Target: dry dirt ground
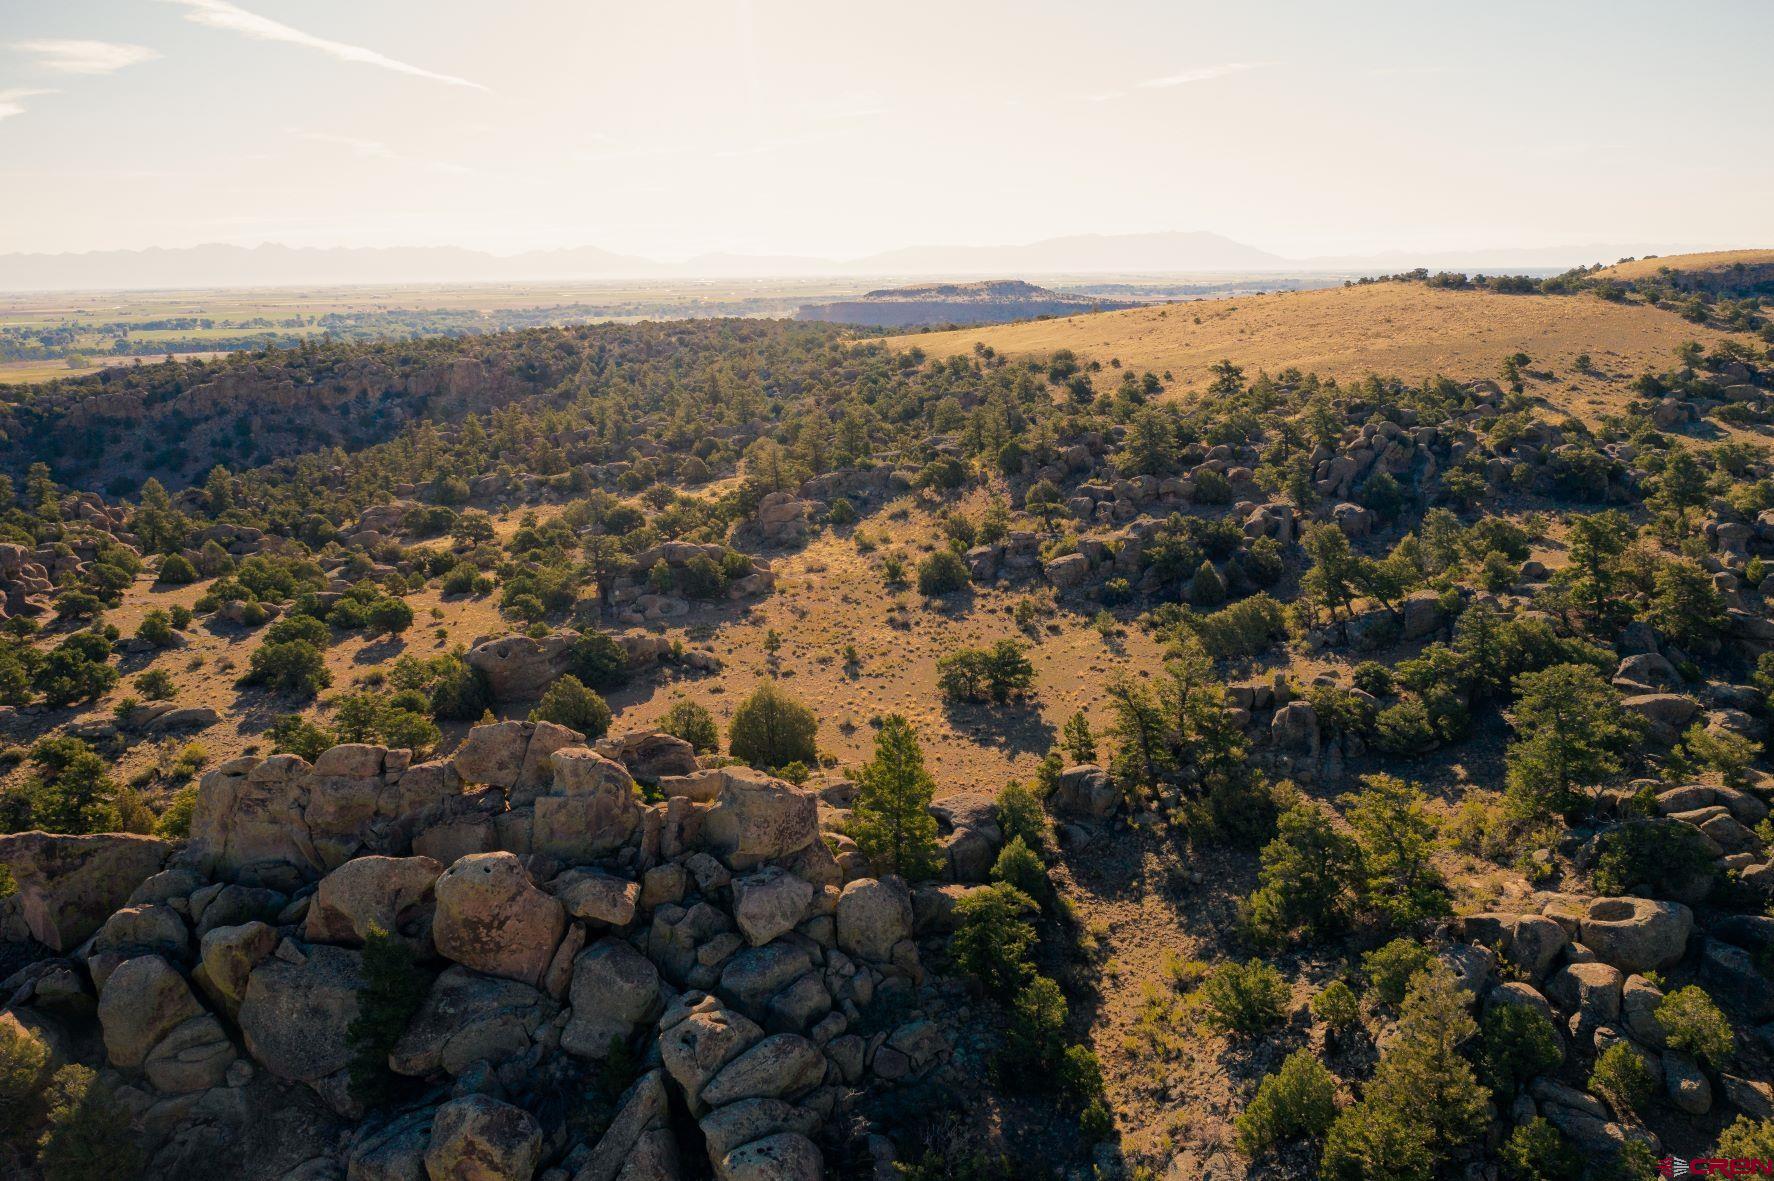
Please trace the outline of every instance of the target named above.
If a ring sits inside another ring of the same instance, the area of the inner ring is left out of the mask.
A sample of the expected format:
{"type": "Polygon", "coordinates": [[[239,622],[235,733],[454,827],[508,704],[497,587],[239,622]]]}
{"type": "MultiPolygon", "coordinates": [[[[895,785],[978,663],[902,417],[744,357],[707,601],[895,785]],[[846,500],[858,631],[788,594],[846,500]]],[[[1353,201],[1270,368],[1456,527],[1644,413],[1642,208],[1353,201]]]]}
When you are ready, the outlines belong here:
{"type": "MultiPolygon", "coordinates": [[[[1461,380],[1496,376],[1505,357],[1525,351],[1536,378],[1532,391],[1589,422],[1618,409],[1630,397],[1629,382],[1643,372],[1670,369],[1676,348],[1691,339],[1709,347],[1728,336],[1687,322],[1671,312],[1641,305],[1612,303],[1589,295],[1547,296],[1433,289],[1417,283],[1380,283],[1361,286],[1196,302],[998,326],[985,326],[893,338],[891,343],[941,356],[972,352],[976,341],[1018,358],[1070,348],[1083,359],[1172,376],[1166,387],[1185,392],[1205,387],[1210,366],[1227,358],[1250,374],[1293,367],[1342,380],[1359,380],[1373,373],[1418,381],[1440,374],[1461,380]],[[1578,372],[1574,359],[1588,353],[1592,370],[1578,372]]],[[[1098,374],[1097,387],[1112,389],[1117,377],[1098,374]]]]}

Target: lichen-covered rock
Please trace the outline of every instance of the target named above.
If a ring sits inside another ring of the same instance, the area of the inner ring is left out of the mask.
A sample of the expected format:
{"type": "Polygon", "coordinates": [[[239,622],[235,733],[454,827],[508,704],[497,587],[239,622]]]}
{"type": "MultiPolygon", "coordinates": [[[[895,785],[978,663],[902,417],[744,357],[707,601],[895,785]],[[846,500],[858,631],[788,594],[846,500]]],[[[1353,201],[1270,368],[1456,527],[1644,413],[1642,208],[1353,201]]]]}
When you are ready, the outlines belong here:
{"type": "Polygon", "coordinates": [[[623,764],[634,777],[651,783],[669,776],[685,776],[700,770],[693,745],[685,740],[658,730],[640,730],[610,736],[598,742],[594,747],[598,753],[623,764]]]}
{"type": "Polygon", "coordinates": [[[526,1111],[486,1095],[475,1094],[454,1099],[440,1106],[433,1117],[430,1139],[424,1159],[430,1181],[530,1181],[541,1156],[543,1139],[541,1125],[526,1111]]]}
{"type": "Polygon", "coordinates": [[[549,886],[570,915],[613,928],[626,927],[634,918],[642,890],[639,883],[595,869],[580,868],[567,871],[555,879],[549,886]]]}
{"type": "Polygon", "coordinates": [[[909,890],[898,878],[877,879],[861,878],[846,884],[838,899],[836,913],[837,943],[846,953],[873,962],[891,961],[893,947],[912,934],[913,914],[909,890]]]}
{"type": "Polygon", "coordinates": [[[479,1060],[497,1064],[526,1053],[560,1011],[557,1003],[536,988],[522,982],[484,975],[459,966],[451,966],[439,975],[389,1055],[390,1068],[400,1074],[424,1078],[440,1071],[455,1077],[479,1060]]]}
{"type": "Polygon", "coordinates": [[[796,927],[805,916],[814,896],[814,888],[810,883],[778,867],[767,867],[757,872],[737,877],[732,881],[734,918],[741,931],[753,946],[761,946],[796,927]]]}
{"type": "Polygon", "coordinates": [[[438,878],[435,889],[436,907],[433,936],[438,953],[469,968],[539,986],[565,929],[566,916],[559,902],[535,887],[521,861],[511,853],[497,852],[462,857],[438,878]]]}
{"type": "Polygon", "coordinates": [[[631,776],[622,765],[584,747],[567,747],[552,753],[553,785],[535,800],[532,843],[534,852],[567,861],[589,861],[619,850],[639,826],[642,808],[631,776]]]}
{"type": "Polygon", "coordinates": [[[745,767],[726,768],[716,802],[703,819],[701,834],[704,844],[734,871],[741,871],[800,852],[818,838],[817,796],[811,792],[745,767]]]}
{"type": "Polygon", "coordinates": [[[1682,958],[1693,926],[1692,911],[1685,905],[1636,897],[1596,898],[1589,905],[1582,918],[1580,941],[1602,961],[1630,974],[1669,966],[1682,958]]]}
{"type": "Polygon", "coordinates": [[[683,1091],[693,1110],[697,1110],[703,1088],[724,1066],[763,1038],[763,1030],[741,1014],[725,1007],[716,998],[704,996],[674,1008],[662,1018],[659,1042],[662,1064],[683,1091]]]}
{"type": "Polygon", "coordinates": [[[393,857],[372,855],[356,858],[334,870],[321,880],[308,907],[304,934],[311,941],[361,947],[373,929],[402,937],[423,954],[430,952],[435,883],[445,867],[427,856],[393,857]]]}
{"type": "Polygon", "coordinates": [[[782,1132],[745,1145],[731,1152],[718,1163],[718,1171],[721,1181],[819,1181],[824,1175],[823,1158],[815,1144],[805,1136],[794,1132],[782,1132]]]}
{"type": "Polygon", "coordinates": [[[667,1176],[675,1178],[677,1161],[674,1138],[669,1135],[670,1100],[666,1090],[664,1072],[652,1069],[642,1075],[621,1098],[616,1115],[575,1176],[574,1181],[613,1181],[630,1176],[629,1162],[637,1158],[647,1158],[665,1152],[665,1159],[649,1161],[667,1176]],[[652,1133],[665,1131],[665,1146],[653,1142],[652,1133]]]}
{"type": "Polygon", "coordinates": [[[364,985],[361,952],[325,945],[299,946],[286,939],[275,954],[258,965],[251,973],[239,1011],[239,1025],[249,1054],[273,1074],[288,1081],[316,1082],[347,1067],[351,1054],[346,1031],[358,1012],[360,993],[364,985]]]}
{"type": "Polygon", "coordinates": [[[600,1061],[610,1054],[613,1041],[626,1041],[638,1025],[652,1020],[660,1010],[660,977],[655,965],[626,942],[615,938],[603,938],[579,954],[574,963],[570,995],[573,1016],[561,1036],[561,1046],[570,1053],[600,1061]]]}
{"type": "Polygon", "coordinates": [[[1090,764],[1081,764],[1063,769],[1058,779],[1052,801],[1054,810],[1068,814],[1100,819],[1111,815],[1121,804],[1121,794],[1115,787],[1108,773],[1098,766],[1090,764]]]}
{"type": "Polygon", "coordinates": [[[201,1091],[224,1084],[229,1067],[238,1059],[234,1046],[216,1016],[205,1013],[184,1021],[161,1038],[149,1053],[144,1063],[144,1069],[150,1084],[163,1093],[185,1093],[201,1091]]]}
{"type": "Polygon", "coordinates": [[[141,1067],[156,1044],[181,1023],[204,1014],[183,976],[161,956],[149,955],[124,961],[110,974],[99,1000],[98,1015],[109,1061],[116,1067],[132,1069],[141,1067]]]}
{"type": "Polygon", "coordinates": [[[552,683],[572,670],[571,650],[578,633],[563,632],[537,638],[519,634],[500,637],[475,645],[464,655],[467,663],[485,675],[491,695],[499,702],[530,700],[540,697],[552,683]]]}
{"type": "Polygon", "coordinates": [[[254,968],[275,951],[279,941],[276,931],[265,922],[254,922],[243,925],[218,927],[203,935],[200,946],[200,965],[194,976],[207,993],[231,1015],[237,1011],[254,968]]]}
{"type": "Polygon", "coordinates": [[[146,879],[160,870],[172,848],[167,842],[153,837],[130,834],[61,835],[34,831],[0,836],[0,866],[8,870],[13,878],[22,915],[32,937],[57,952],[70,951],[98,930],[146,879]]]}
{"type": "Polygon", "coordinates": [[[804,1037],[794,1034],[784,1033],[767,1036],[723,1067],[702,1089],[699,1099],[712,1108],[750,1098],[792,1098],[812,1089],[824,1079],[825,1058],[816,1045],[804,1037]]]}

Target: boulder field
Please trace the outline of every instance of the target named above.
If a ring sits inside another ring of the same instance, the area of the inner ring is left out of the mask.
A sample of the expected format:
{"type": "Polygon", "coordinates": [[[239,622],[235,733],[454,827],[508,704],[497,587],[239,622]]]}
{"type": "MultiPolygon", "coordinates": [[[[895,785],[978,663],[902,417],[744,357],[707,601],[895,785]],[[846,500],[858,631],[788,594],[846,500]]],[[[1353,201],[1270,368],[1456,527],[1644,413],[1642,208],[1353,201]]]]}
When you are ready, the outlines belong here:
{"type": "MultiPolygon", "coordinates": [[[[19,884],[15,911],[38,951],[0,987],[10,1015],[57,1058],[104,1069],[161,1175],[224,1160],[232,1175],[308,1181],[381,1178],[649,1181],[710,1174],[731,1181],[824,1177],[822,1133],[873,1093],[940,1079],[952,1066],[953,1020],[932,998],[914,929],[914,892],[896,877],[875,878],[849,841],[821,830],[837,813],[817,793],[741,766],[702,766],[686,743],[650,731],[586,745],[581,734],[550,723],[505,722],[475,727],[450,758],[414,764],[407,751],[357,744],[333,747],[310,764],[290,754],[234,759],[203,776],[189,838],[183,845],[131,835],[0,837],[0,859],[19,884]],[[419,996],[385,1053],[364,1064],[366,1014],[382,986],[373,952],[398,945],[419,996]],[[366,1106],[365,1075],[393,1080],[381,1098],[366,1106]]],[[[997,830],[960,826],[949,840],[997,843],[997,830]]],[[[952,897],[964,884],[921,887],[952,897]]]]}

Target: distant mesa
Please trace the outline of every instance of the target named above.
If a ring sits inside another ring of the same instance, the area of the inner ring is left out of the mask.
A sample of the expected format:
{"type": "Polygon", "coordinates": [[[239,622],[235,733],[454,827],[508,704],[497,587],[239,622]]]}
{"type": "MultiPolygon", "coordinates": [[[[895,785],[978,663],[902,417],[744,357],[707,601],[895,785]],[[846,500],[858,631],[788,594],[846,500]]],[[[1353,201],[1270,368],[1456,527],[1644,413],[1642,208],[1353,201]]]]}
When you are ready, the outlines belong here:
{"type": "Polygon", "coordinates": [[[998,324],[1041,317],[1071,315],[1141,306],[1135,302],[1107,300],[1055,291],[1020,280],[989,280],[976,282],[924,284],[870,291],[859,299],[803,306],[796,313],[797,320],[896,328],[941,325],[998,324]]]}

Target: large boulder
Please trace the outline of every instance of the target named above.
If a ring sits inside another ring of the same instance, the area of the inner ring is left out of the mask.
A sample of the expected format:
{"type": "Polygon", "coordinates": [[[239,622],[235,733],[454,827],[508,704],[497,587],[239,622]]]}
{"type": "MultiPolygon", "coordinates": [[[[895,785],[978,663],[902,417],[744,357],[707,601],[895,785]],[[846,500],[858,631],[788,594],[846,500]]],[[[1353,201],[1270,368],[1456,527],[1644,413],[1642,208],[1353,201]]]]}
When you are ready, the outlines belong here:
{"type": "Polygon", "coordinates": [[[450,759],[460,777],[466,782],[496,786],[509,792],[514,806],[529,802],[548,784],[552,776],[551,756],[556,750],[584,744],[584,734],[551,722],[505,721],[473,727],[450,759]]]}
{"type": "Polygon", "coordinates": [[[701,833],[704,844],[736,871],[753,868],[766,862],[788,858],[818,839],[817,796],[812,792],[748,768],[727,768],[714,806],[704,816],[701,833]]]}
{"type": "Polygon", "coordinates": [[[641,730],[610,736],[595,744],[596,752],[623,764],[634,777],[654,783],[664,777],[693,774],[700,769],[693,745],[685,740],[658,730],[641,730]]]}
{"type": "Polygon", "coordinates": [[[725,1007],[714,997],[685,997],[686,1002],[667,1012],[660,1023],[659,1047],[663,1066],[682,1090],[694,1111],[704,1110],[700,1098],[703,1088],[728,1063],[762,1040],[764,1031],[743,1015],[725,1007]]]}
{"type": "Polygon", "coordinates": [[[309,941],[361,946],[373,930],[402,937],[422,953],[430,951],[436,882],[445,867],[429,857],[365,856],[347,862],[321,880],[311,900],[306,917],[305,934],[309,941]]]}
{"type": "Polygon", "coordinates": [[[142,956],[122,962],[109,976],[99,999],[98,1015],[110,1063],[125,1070],[142,1067],[150,1052],[173,1028],[204,1014],[183,976],[161,956],[142,956]]]}
{"type": "Polygon", "coordinates": [[[347,1067],[352,1055],[346,1032],[358,1013],[360,994],[365,985],[361,952],[325,945],[299,946],[287,939],[273,956],[252,971],[239,1011],[239,1026],[249,1054],[273,1074],[288,1081],[317,1082],[347,1067]]]}
{"type": "Polygon", "coordinates": [[[472,969],[539,986],[565,930],[566,916],[559,902],[535,887],[521,861],[511,853],[495,852],[462,857],[438,878],[435,891],[437,910],[432,934],[439,953],[472,969]]]}
{"type": "Polygon", "coordinates": [[[810,883],[778,867],[774,866],[734,878],[732,885],[734,918],[741,931],[755,948],[766,944],[796,927],[805,916],[814,895],[814,888],[810,883]]]}
{"type": "Polygon", "coordinates": [[[786,1131],[752,1142],[732,1151],[719,1162],[718,1171],[722,1181],[819,1181],[824,1175],[823,1159],[817,1146],[807,1137],[796,1132],[786,1131]]]}
{"type": "Polygon", "coordinates": [[[276,950],[279,940],[276,930],[264,922],[254,922],[240,925],[216,927],[203,936],[200,943],[200,963],[193,976],[213,1000],[232,1016],[237,1012],[254,969],[276,950]]]}
{"type": "Polygon", "coordinates": [[[1271,721],[1271,736],[1276,748],[1314,757],[1318,754],[1320,735],[1319,720],[1311,704],[1304,701],[1293,701],[1276,710],[1271,721]]]}
{"type": "Polygon", "coordinates": [[[18,903],[30,935],[56,952],[70,951],[94,933],[148,877],[158,872],[172,849],[168,842],[152,837],[129,834],[62,835],[36,831],[0,836],[0,865],[9,871],[16,885],[18,903]]]}
{"type": "Polygon", "coordinates": [[[439,975],[388,1056],[390,1068],[400,1074],[424,1078],[441,1071],[455,1077],[477,1062],[501,1063],[526,1053],[558,1015],[560,1006],[539,989],[517,981],[484,975],[453,965],[439,975]]]}
{"type": "Polygon", "coordinates": [[[626,926],[634,919],[641,894],[641,884],[597,869],[580,868],[567,871],[550,883],[550,889],[572,916],[617,929],[626,926]]]}
{"type": "Polygon", "coordinates": [[[768,1036],[729,1062],[704,1087],[699,1098],[711,1108],[750,1098],[793,1098],[810,1090],[823,1080],[826,1063],[818,1045],[797,1034],[782,1033],[768,1036]]]}
{"type": "Polygon", "coordinates": [[[1670,966],[1682,958],[1693,926],[1692,912],[1686,905],[1630,896],[1594,899],[1581,917],[1579,941],[1590,949],[1599,960],[1629,974],[1670,966]]]}
{"type": "Polygon", "coordinates": [[[1121,803],[1121,795],[1105,770],[1092,764],[1082,764],[1062,769],[1051,802],[1056,811],[1093,818],[1102,818],[1111,815],[1121,803]]]}
{"type": "Polygon", "coordinates": [[[623,847],[640,823],[642,807],[632,778],[622,765],[585,747],[568,747],[552,752],[553,782],[548,792],[534,800],[532,851],[567,861],[587,861],[603,857],[623,847]]]}
{"type": "Polygon", "coordinates": [[[561,1046],[572,1054],[601,1061],[611,1053],[613,1042],[626,1042],[637,1026],[653,1020],[661,1009],[659,972],[652,962],[626,942],[608,936],[579,954],[574,962],[570,995],[573,1016],[561,1036],[561,1046]]]}
{"type": "Polygon", "coordinates": [[[235,1046],[215,1015],[204,1013],[177,1025],[156,1043],[143,1064],[148,1081],[157,1090],[164,1093],[186,1093],[202,1091],[224,1084],[229,1067],[237,1060],[235,1046]]]}
{"type": "Polygon", "coordinates": [[[838,899],[836,913],[836,936],[839,947],[852,956],[875,962],[891,961],[893,947],[902,940],[909,938],[913,928],[913,912],[909,890],[898,878],[877,879],[861,878],[846,884],[838,899]]]}
{"type": "Polygon", "coordinates": [[[474,645],[465,655],[466,662],[485,676],[489,690],[497,702],[531,700],[540,697],[549,685],[572,670],[571,650],[578,637],[576,633],[564,632],[537,638],[519,634],[503,636],[474,645]]]}
{"type": "Polygon", "coordinates": [[[481,1093],[450,1100],[436,1110],[424,1162],[430,1181],[530,1181],[541,1158],[543,1139],[541,1126],[527,1111],[481,1093]]]}
{"type": "Polygon", "coordinates": [[[677,1177],[675,1142],[669,1131],[670,1103],[663,1072],[656,1069],[643,1074],[621,1097],[616,1115],[575,1175],[574,1181],[615,1181],[620,1178],[655,1176],[677,1177]],[[629,1163],[635,1160],[656,1165],[658,1170],[654,1175],[630,1170],[629,1163]],[[650,1156],[665,1153],[663,1160],[649,1161],[650,1156]]]}

